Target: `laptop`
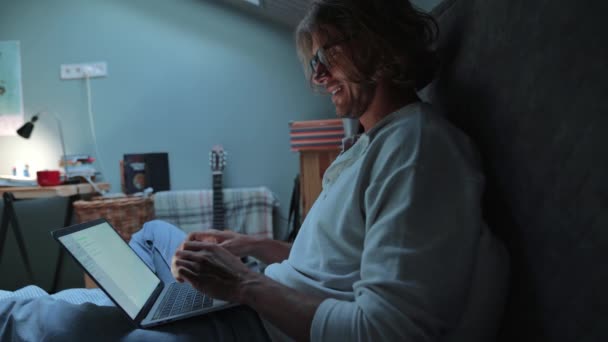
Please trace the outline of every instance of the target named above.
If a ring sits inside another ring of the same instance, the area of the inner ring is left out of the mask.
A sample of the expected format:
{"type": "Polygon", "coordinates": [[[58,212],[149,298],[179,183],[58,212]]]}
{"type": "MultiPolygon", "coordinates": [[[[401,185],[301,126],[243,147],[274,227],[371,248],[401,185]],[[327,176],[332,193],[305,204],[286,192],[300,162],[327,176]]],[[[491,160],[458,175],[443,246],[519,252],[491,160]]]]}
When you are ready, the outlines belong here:
{"type": "Polygon", "coordinates": [[[187,283],[172,282],[165,284],[129,246],[104,218],[53,231],[52,235],[69,253],[85,271],[110,298],[129,318],[138,327],[147,328],[164,324],[189,317],[205,314],[238,305],[212,298],[196,290],[187,283]]]}

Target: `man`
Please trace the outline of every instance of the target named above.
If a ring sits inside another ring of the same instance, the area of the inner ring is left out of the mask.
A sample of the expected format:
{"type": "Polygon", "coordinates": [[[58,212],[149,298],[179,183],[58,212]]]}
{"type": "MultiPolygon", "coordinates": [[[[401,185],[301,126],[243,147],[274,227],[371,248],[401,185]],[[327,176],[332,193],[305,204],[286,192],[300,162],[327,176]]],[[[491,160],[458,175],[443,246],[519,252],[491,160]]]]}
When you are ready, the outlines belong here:
{"type": "MultiPolygon", "coordinates": [[[[417,11],[406,0],[315,0],[296,32],[298,52],[313,87],[330,95],[338,116],[358,118],[365,131],[354,145],[340,155],[324,174],[322,192],[308,214],[293,244],[251,237],[228,231],[210,231],[191,234],[187,237],[178,229],[160,221],[149,222],[131,239],[131,247],[164,279],[171,279],[168,268],[178,281],[185,281],[211,296],[252,307],[264,321],[264,328],[251,311],[233,311],[228,319],[235,324],[227,330],[252,329],[266,330],[274,340],[285,339],[324,341],[489,341],[495,332],[504,293],[504,273],[498,260],[501,249],[482,222],[480,206],[483,182],[476,154],[467,137],[450,125],[428,105],[420,102],[415,90],[431,80],[436,63],[430,47],[435,35],[435,25],[430,17],[417,11]],[[264,274],[251,272],[239,259],[247,254],[269,264],[264,274]]],[[[223,316],[209,315],[203,323],[223,316]]]]}
{"type": "MultiPolygon", "coordinates": [[[[501,308],[489,309],[482,304],[471,309],[478,285],[500,280],[479,279],[479,261],[496,259],[500,246],[491,247],[495,242],[482,222],[480,200],[483,189],[483,176],[479,170],[476,154],[466,136],[451,126],[427,104],[420,103],[415,90],[431,78],[435,62],[431,47],[436,30],[431,17],[417,11],[407,1],[315,0],[296,32],[298,51],[313,87],[330,94],[338,116],[357,118],[366,131],[352,147],[341,154],[325,173],[322,192],[307,216],[293,245],[282,242],[258,239],[229,232],[210,231],[190,234],[173,257],[172,272],[178,281],[185,281],[214,297],[248,305],[262,317],[272,338],[281,338],[277,330],[294,339],[318,341],[385,340],[421,341],[450,339],[474,341],[473,335],[462,333],[465,317],[473,310],[473,319],[486,319],[494,327],[501,308]],[[250,272],[238,259],[248,254],[270,264],[263,274],[250,272]]],[[[499,285],[494,292],[483,294],[499,300],[485,304],[499,303],[502,294],[499,285]]]]}

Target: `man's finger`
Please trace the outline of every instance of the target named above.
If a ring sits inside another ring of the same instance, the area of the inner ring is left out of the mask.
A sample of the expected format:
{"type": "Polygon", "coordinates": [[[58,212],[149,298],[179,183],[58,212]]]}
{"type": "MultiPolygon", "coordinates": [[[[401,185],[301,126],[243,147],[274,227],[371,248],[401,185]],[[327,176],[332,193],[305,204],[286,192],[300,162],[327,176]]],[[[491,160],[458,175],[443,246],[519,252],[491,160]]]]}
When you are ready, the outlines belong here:
{"type": "Polygon", "coordinates": [[[177,251],[175,255],[176,259],[175,260],[185,259],[198,264],[200,267],[209,264],[210,260],[212,257],[212,252],[204,250],[193,251],[185,250],[177,251]]]}
{"type": "Polygon", "coordinates": [[[177,250],[175,254],[176,258],[176,262],[181,259],[189,260],[195,262],[199,261],[202,259],[199,251],[185,250],[177,250]]]}
{"type": "Polygon", "coordinates": [[[178,275],[182,280],[187,282],[194,286],[197,278],[195,273],[186,268],[180,267],[178,269],[178,275]]]}
{"type": "Polygon", "coordinates": [[[218,244],[201,241],[187,241],[186,243],[185,241],[182,250],[195,251],[206,250],[210,250],[216,247],[217,245],[218,244]]]}
{"type": "Polygon", "coordinates": [[[217,243],[218,241],[218,236],[217,236],[219,231],[213,230],[212,229],[204,232],[194,232],[189,234],[187,239],[185,240],[190,241],[204,241],[212,243],[217,243]]]}
{"type": "Polygon", "coordinates": [[[200,267],[198,263],[185,259],[176,259],[175,263],[179,270],[179,267],[185,268],[192,271],[197,273],[200,272],[200,267]]]}

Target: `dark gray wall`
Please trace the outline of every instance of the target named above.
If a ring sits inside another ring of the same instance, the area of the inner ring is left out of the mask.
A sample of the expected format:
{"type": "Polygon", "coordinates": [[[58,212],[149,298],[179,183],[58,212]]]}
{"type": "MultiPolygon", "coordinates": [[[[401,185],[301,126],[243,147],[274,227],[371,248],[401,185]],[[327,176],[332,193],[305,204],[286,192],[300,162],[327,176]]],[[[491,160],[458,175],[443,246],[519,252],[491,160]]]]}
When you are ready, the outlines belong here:
{"type": "Polygon", "coordinates": [[[506,243],[511,256],[512,276],[501,341],[549,341],[553,342],[608,341],[608,179],[608,103],[605,96],[608,77],[608,32],[604,27],[608,3],[600,0],[581,3],[565,0],[499,0],[450,0],[438,10],[442,36],[440,46],[443,66],[436,84],[435,101],[444,107],[450,119],[470,135],[481,151],[488,185],[484,202],[485,216],[490,225],[506,243]]]}

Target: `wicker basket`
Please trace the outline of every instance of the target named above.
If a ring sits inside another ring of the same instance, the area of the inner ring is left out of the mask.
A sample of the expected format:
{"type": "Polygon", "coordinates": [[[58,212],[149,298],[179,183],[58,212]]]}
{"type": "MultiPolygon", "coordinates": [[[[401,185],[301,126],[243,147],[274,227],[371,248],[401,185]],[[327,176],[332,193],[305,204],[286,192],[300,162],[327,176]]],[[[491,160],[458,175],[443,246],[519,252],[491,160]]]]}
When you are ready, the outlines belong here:
{"type": "Polygon", "coordinates": [[[93,220],[101,218],[107,219],[111,224],[126,241],[130,241],[132,234],[141,229],[144,223],[154,218],[154,203],[153,196],[148,197],[129,197],[111,198],[95,197],[88,201],[80,200],[73,203],[76,219],[79,223],[93,220]]]}

